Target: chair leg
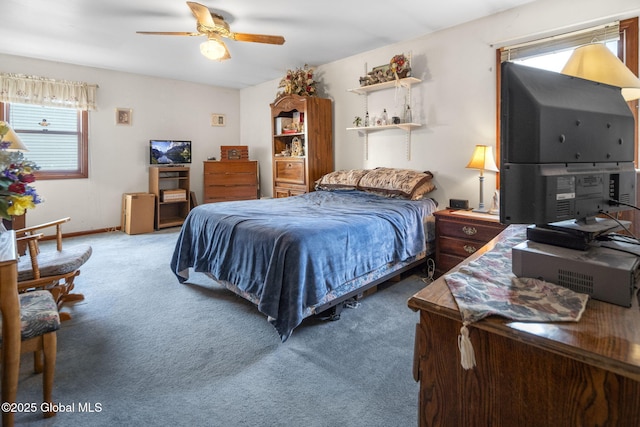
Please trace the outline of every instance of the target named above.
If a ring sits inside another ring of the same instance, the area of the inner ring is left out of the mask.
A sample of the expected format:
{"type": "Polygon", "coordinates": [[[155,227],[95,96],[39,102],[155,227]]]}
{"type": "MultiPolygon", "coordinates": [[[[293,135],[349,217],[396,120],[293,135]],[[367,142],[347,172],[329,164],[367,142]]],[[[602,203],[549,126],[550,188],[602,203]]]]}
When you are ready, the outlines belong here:
{"type": "Polygon", "coordinates": [[[65,303],[71,302],[75,302],[84,300],[84,295],[80,294],[71,294],[70,291],[74,289],[74,278],[80,274],[80,270],[76,270],[73,274],[67,276],[47,289],[51,292],[57,305],[61,321],[66,321],[71,319],[71,315],[60,311],[65,303]]]}
{"type": "Polygon", "coordinates": [[[43,354],[42,350],[37,350],[33,352],[34,362],[34,372],[37,373],[42,373],[44,369],[43,360],[43,354]]]}
{"type": "MultiPolygon", "coordinates": [[[[67,278],[64,284],[58,285],[61,291],[59,295],[55,298],[57,302],[59,311],[65,303],[81,301],[85,299],[83,294],[73,294],[69,293],[74,289],[74,284],[73,282],[75,277],[81,273],[78,269],[73,276],[67,278]]],[[[70,319],[72,317],[67,313],[61,313],[61,321],[65,321],[70,319]]]]}
{"type": "MultiPolygon", "coordinates": [[[[43,383],[43,401],[49,403],[49,408],[53,408],[52,394],[55,370],[57,347],[57,336],[55,331],[43,335],[44,364],[43,383]]],[[[44,412],[44,418],[54,417],[57,414],[53,411],[44,412]]]]}

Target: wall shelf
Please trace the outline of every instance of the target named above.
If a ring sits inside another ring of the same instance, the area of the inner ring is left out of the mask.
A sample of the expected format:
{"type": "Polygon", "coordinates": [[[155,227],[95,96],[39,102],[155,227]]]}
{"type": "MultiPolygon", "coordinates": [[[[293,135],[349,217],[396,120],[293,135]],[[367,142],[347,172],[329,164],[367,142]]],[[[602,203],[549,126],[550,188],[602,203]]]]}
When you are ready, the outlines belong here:
{"type": "Polygon", "coordinates": [[[363,127],[365,126],[347,128],[346,130],[351,131],[372,132],[393,129],[401,129],[405,131],[409,131],[415,128],[423,126],[421,124],[415,123],[402,123],[398,124],[394,124],[377,126],[373,126],[363,127]]]}
{"type": "MultiPolygon", "coordinates": [[[[401,79],[393,80],[386,82],[350,89],[347,91],[360,95],[364,95],[364,110],[368,112],[368,95],[372,92],[396,88],[403,88],[406,90],[408,106],[411,104],[411,86],[422,81],[414,76],[401,79]]],[[[410,160],[411,154],[410,144],[411,140],[411,130],[423,126],[418,123],[410,122],[412,123],[388,124],[390,125],[371,126],[349,127],[346,131],[356,131],[364,135],[365,159],[368,159],[368,134],[372,132],[377,132],[387,130],[400,129],[406,132],[406,146],[407,160],[410,160]]]]}
{"type": "Polygon", "coordinates": [[[414,84],[422,82],[421,80],[413,77],[409,77],[401,79],[393,80],[386,82],[365,86],[362,86],[358,88],[348,89],[348,91],[354,93],[363,95],[371,92],[391,88],[399,86],[407,88],[414,84]]]}

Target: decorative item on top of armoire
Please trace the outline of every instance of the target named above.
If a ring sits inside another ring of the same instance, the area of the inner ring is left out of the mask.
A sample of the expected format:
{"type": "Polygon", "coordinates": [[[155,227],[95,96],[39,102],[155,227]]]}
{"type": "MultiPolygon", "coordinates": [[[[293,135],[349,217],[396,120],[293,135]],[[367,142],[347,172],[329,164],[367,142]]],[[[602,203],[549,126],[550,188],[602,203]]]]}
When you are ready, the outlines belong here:
{"type": "Polygon", "coordinates": [[[298,68],[294,70],[288,69],[286,75],[281,80],[278,87],[283,89],[277,95],[276,99],[286,95],[313,96],[317,96],[317,81],[315,80],[313,74],[315,69],[305,64],[304,68],[298,68]]]}
{"type": "Polygon", "coordinates": [[[313,191],[315,186],[315,182],[325,174],[333,171],[332,118],[332,108],[330,99],[315,97],[307,97],[295,95],[280,96],[271,106],[272,126],[273,197],[277,198],[293,196],[313,191]],[[284,122],[293,124],[300,120],[296,126],[281,126],[284,122]]]}

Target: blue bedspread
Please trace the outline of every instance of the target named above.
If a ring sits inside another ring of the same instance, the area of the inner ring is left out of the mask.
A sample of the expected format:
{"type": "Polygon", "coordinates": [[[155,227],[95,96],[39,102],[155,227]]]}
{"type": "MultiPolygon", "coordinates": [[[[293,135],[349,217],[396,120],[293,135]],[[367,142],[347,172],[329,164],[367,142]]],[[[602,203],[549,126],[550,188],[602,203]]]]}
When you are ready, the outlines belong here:
{"type": "Polygon", "coordinates": [[[437,208],[433,200],[412,201],[386,198],[358,191],[327,192],[317,191],[300,196],[287,198],[217,203],[201,205],[191,211],[180,232],[170,267],[182,283],[188,278],[189,268],[210,274],[215,279],[232,283],[243,293],[249,295],[274,326],[284,341],[289,337],[293,329],[303,321],[305,308],[317,304],[325,295],[345,282],[365,274],[390,262],[400,262],[425,250],[425,234],[423,220],[437,208]]]}

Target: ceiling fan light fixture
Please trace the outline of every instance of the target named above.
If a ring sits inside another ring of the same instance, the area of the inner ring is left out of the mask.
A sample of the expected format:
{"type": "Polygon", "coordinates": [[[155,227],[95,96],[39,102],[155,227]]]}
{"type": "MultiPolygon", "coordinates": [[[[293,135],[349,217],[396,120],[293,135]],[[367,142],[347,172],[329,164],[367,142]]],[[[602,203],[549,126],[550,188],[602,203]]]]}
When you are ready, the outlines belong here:
{"type": "Polygon", "coordinates": [[[200,50],[203,56],[211,60],[217,60],[221,61],[229,58],[228,52],[226,47],[224,43],[218,38],[214,36],[210,36],[207,41],[200,44],[200,50]]]}

